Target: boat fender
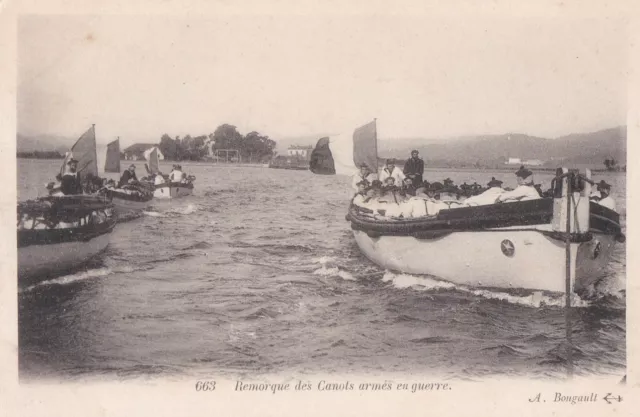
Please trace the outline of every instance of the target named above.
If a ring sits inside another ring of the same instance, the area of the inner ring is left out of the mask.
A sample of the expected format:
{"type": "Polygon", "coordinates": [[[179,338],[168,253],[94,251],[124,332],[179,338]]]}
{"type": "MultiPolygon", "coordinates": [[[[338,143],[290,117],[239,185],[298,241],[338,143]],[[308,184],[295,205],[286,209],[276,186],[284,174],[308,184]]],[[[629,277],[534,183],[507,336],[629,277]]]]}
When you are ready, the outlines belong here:
{"type": "Polygon", "coordinates": [[[366,233],[370,238],[375,239],[379,238],[381,235],[382,234],[372,231],[367,231],[366,233]]]}
{"type": "Polygon", "coordinates": [[[350,214],[348,214],[345,216],[345,220],[347,221],[351,221],[351,217],[350,214]]]}
{"type": "Polygon", "coordinates": [[[626,236],[624,234],[620,233],[615,236],[615,240],[619,243],[624,243],[626,240],[626,236]]]}

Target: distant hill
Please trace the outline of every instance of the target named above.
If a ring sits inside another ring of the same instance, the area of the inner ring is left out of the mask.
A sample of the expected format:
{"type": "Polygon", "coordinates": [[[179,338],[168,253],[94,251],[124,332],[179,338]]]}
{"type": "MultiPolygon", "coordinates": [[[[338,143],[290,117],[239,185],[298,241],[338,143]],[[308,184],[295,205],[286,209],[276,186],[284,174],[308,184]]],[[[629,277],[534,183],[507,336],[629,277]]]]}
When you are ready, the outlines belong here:
{"type": "Polygon", "coordinates": [[[412,149],[417,149],[425,161],[433,165],[450,164],[489,166],[503,165],[508,158],[519,158],[523,160],[539,159],[547,166],[557,166],[560,160],[563,164],[586,165],[602,168],[604,159],[613,157],[622,165],[626,165],[626,127],[622,126],[590,133],[572,134],[553,139],[538,137],[517,133],[510,133],[499,135],[470,136],[446,139],[428,139],[422,140],[415,138],[409,139],[381,140],[379,144],[379,156],[407,159],[412,149]]]}
{"type": "Polygon", "coordinates": [[[64,155],[75,142],[77,139],[54,135],[45,135],[29,136],[17,134],[16,140],[17,152],[21,153],[25,153],[39,151],[57,151],[64,155]]]}

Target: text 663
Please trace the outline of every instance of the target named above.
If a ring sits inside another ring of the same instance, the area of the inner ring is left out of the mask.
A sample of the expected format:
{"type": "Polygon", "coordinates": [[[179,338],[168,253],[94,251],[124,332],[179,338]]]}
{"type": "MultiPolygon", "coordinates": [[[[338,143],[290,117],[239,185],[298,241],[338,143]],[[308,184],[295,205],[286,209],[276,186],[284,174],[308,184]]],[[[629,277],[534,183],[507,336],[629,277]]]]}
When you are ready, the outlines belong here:
{"type": "Polygon", "coordinates": [[[216,381],[197,381],[195,387],[196,391],[214,391],[216,388],[216,381]]]}

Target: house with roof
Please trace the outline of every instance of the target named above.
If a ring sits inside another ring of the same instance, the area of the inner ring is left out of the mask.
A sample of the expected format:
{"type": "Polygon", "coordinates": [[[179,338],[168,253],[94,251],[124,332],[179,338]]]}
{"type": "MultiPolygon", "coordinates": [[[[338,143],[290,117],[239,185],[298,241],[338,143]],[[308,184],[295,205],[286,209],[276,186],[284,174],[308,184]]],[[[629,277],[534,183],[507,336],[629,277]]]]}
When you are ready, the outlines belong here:
{"type": "Polygon", "coordinates": [[[160,160],[165,160],[164,156],[156,144],[137,143],[128,147],[123,150],[125,160],[131,160],[135,161],[140,160],[145,160],[153,148],[157,148],[158,156],[160,160]]]}
{"type": "Polygon", "coordinates": [[[313,149],[313,146],[307,146],[291,145],[287,150],[287,155],[290,156],[298,156],[306,159],[309,158],[313,149]]]}

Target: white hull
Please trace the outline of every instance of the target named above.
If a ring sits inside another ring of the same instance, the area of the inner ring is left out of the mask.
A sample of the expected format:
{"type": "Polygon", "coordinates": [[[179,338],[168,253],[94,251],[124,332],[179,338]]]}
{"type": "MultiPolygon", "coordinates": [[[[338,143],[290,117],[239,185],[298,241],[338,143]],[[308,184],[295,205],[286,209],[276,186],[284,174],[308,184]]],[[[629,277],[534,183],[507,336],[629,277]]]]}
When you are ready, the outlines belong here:
{"type": "Polygon", "coordinates": [[[150,206],[151,200],[145,202],[139,201],[134,201],[122,199],[115,196],[112,198],[112,202],[118,215],[134,212],[141,211],[145,209],[150,206]]]}
{"type": "Polygon", "coordinates": [[[60,272],[71,270],[85,263],[106,249],[108,245],[110,237],[110,233],[105,233],[94,238],[88,241],[78,241],[44,245],[32,245],[24,247],[18,249],[18,274],[20,283],[28,284],[33,283],[46,278],[60,272]]]}
{"type": "Polygon", "coordinates": [[[154,193],[154,198],[164,199],[177,198],[187,196],[193,194],[193,187],[179,186],[181,185],[173,184],[170,186],[156,186],[154,193]]]}
{"type": "MultiPolygon", "coordinates": [[[[513,230],[503,229],[494,231],[472,232],[457,232],[435,239],[419,239],[408,236],[383,236],[371,239],[366,232],[354,230],[355,239],[364,255],[375,263],[387,269],[414,274],[427,274],[456,284],[485,287],[510,288],[521,288],[559,292],[565,291],[566,262],[564,242],[553,239],[533,230],[513,230]],[[511,256],[504,255],[501,245],[504,240],[510,241],[515,249],[511,256]]],[[[574,291],[580,291],[601,278],[609,259],[611,250],[615,242],[612,235],[596,234],[591,242],[571,244],[571,273],[574,291]],[[600,241],[599,255],[594,259],[594,249],[600,241]]]]}

